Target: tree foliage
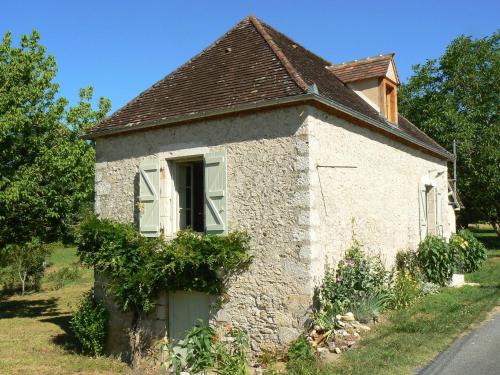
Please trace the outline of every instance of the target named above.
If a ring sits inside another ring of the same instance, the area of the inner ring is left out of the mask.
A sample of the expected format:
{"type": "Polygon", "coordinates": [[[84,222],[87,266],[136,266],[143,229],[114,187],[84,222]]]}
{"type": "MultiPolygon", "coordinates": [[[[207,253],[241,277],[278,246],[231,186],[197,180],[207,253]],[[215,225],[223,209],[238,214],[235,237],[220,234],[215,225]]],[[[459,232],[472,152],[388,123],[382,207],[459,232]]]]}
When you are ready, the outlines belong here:
{"type": "Polygon", "coordinates": [[[466,36],[461,36],[452,41],[440,58],[436,60],[430,60],[414,66],[414,74],[405,85],[401,86],[399,107],[402,113],[445,147],[450,148],[454,139],[458,140],[458,190],[466,208],[461,215],[464,223],[474,220],[488,220],[498,229],[500,210],[500,125],[499,120],[500,88],[500,53],[499,48],[500,32],[496,31],[492,36],[476,39],[466,36]]]}
{"type": "Polygon", "coordinates": [[[80,90],[80,100],[76,106],[69,107],[67,99],[58,96],[59,85],[54,82],[57,70],[54,57],[47,54],[45,48],[39,43],[40,35],[34,30],[29,36],[22,36],[19,46],[13,46],[11,33],[6,33],[0,46],[0,248],[10,244],[24,244],[36,237],[44,241],[51,240],[67,232],[75,218],[92,199],[95,153],[92,145],[80,137],[86,129],[104,117],[110,108],[109,100],[100,98],[97,110],[91,104],[93,93],[92,87],[80,90]]]}
{"type": "Polygon", "coordinates": [[[20,244],[10,244],[1,249],[0,250],[0,259],[2,262],[4,267],[8,267],[15,277],[21,286],[21,292],[24,296],[27,286],[36,289],[40,286],[39,285],[44,272],[45,265],[45,261],[50,252],[50,251],[38,238],[34,238],[26,243],[20,244]]]}

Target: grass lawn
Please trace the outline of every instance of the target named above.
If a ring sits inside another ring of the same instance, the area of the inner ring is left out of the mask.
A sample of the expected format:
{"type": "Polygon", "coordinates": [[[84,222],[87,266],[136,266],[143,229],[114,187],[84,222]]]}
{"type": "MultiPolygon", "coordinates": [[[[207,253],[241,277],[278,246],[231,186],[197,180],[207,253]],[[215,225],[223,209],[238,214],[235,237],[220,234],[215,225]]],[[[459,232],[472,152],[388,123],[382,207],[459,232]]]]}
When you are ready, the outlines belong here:
{"type": "MultiPolygon", "coordinates": [[[[69,328],[70,313],[76,308],[81,295],[91,287],[93,278],[92,271],[87,269],[82,269],[80,278],[76,281],[69,283],[62,289],[54,290],[54,285],[45,279],[40,292],[28,294],[24,296],[0,296],[0,374],[114,374],[127,372],[129,368],[119,361],[111,358],[93,358],[79,354],[74,350],[74,341],[69,328]]],[[[48,274],[62,267],[71,265],[77,260],[75,248],[66,248],[60,245],[52,245],[53,252],[49,260],[48,274]]]]}
{"type": "Polygon", "coordinates": [[[440,352],[447,348],[457,336],[468,329],[472,324],[483,320],[488,312],[500,303],[500,242],[494,231],[483,228],[476,231],[478,238],[489,247],[489,258],[478,272],[466,276],[466,281],[480,283],[480,287],[466,286],[457,289],[445,287],[440,294],[427,296],[410,308],[389,313],[387,317],[389,323],[379,325],[367,337],[362,340],[360,348],[343,354],[340,360],[328,368],[323,369],[323,374],[385,374],[411,374],[414,369],[430,361],[440,352]]]}

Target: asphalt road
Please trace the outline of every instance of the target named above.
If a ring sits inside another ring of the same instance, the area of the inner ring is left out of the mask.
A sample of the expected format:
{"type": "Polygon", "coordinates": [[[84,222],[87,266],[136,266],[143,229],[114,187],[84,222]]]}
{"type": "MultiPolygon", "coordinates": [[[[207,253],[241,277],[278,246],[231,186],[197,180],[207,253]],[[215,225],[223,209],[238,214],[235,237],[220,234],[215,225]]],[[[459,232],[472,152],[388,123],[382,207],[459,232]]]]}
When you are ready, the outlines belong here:
{"type": "Polygon", "coordinates": [[[500,312],[497,312],[488,318],[481,326],[470,333],[454,342],[451,347],[444,352],[440,354],[430,363],[424,367],[416,370],[414,374],[421,375],[500,375],[500,312]]]}

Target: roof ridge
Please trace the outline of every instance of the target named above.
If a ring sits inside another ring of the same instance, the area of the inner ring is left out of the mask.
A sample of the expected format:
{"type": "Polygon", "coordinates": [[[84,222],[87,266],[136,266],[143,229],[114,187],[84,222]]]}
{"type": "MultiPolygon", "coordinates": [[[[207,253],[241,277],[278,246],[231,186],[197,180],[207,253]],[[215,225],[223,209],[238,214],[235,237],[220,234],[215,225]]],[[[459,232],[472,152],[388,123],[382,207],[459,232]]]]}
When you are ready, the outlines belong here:
{"type": "Polygon", "coordinates": [[[375,60],[381,60],[385,58],[388,58],[393,59],[395,54],[394,52],[390,52],[392,53],[381,54],[353,60],[348,61],[336,64],[332,64],[331,67],[340,67],[344,65],[355,64],[369,63],[375,60]]]}
{"type": "Polygon", "coordinates": [[[255,16],[251,15],[248,18],[254,26],[259,33],[267,43],[273,52],[275,54],[287,71],[292,79],[296,82],[297,86],[307,92],[309,86],[301,76],[293,65],[272,38],[262,25],[260,21],[255,16]]]}
{"type": "Polygon", "coordinates": [[[234,30],[241,26],[244,22],[250,20],[251,16],[247,16],[218,38],[208,46],[193,56],[188,60],[184,63],[179,66],[154,83],[149,87],[141,92],[121,107],[99,122],[103,122],[108,119],[118,114],[129,107],[133,103],[139,100],[146,94],[168,78],[176,73],[203,54],[205,52],[211,49],[215,46],[225,37],[234,30]]]}

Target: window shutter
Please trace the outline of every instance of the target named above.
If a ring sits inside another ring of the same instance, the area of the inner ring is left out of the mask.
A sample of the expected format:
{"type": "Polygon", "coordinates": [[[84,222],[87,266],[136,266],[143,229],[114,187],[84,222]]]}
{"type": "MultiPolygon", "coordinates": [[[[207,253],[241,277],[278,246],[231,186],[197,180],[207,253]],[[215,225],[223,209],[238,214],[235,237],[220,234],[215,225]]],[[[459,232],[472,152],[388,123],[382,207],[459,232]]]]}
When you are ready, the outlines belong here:
{"type": "Polygon", "coordinates": [[[139,171],[139,192],[140,214],[140,230],[141,234],[147,237],[158,237],[160,233],[159,197],[160,193],[160,174],[159,159],[148,159],[140,162],[139,171]]]}
{"type": "Polygon", "coordinates": [[[227,229],[226,216],[226,157],[224,152],[213,152],[204,155],[205,165],[205,228],[207,233],[218,234],[224,233],[227,229]]]}
{"type": "Polygon", "coordinates": [[[426,190],[426,186],[422,183],[419,188],[419,220],[420,240],[422,241],[424,240],[427,234],[427,213],[426,190]]]}
{"type": "Polygon", "coordinates": [[[443,226],[444,222],[443,217],[442,193],[441,192],[437,192],[436,199],[437,200],[436,205],[437,226],[437,234],[441,236],[445,235],[444,234],[443,226]]]}

